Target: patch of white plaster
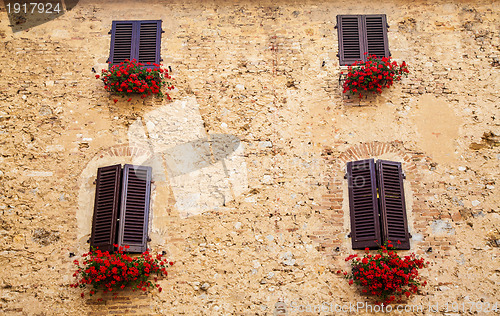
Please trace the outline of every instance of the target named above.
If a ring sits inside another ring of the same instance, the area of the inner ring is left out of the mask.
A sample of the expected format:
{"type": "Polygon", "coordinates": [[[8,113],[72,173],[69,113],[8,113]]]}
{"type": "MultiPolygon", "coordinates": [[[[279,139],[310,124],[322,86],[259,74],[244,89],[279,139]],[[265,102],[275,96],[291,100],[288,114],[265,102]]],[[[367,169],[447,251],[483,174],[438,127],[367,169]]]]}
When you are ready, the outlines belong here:
{"type": "Polygon", "coordinates": [[[210,209],[215,209],[232,200],[246,191],[248,187],[247,170],[244,155],[244,145],[235,135],[219,134],[208,135],[205,130],[199,108],[195,98],[187,98],[183,100],[178,100],[144,115],[144,122],[140,118],[130,126],[128,134],[130,146],[150,147],[153,157],[162,157],[166,171],[163,171],[162,165],[158,163],[158,167],[170,181],[170,185],[176,201],[175,205],[182,218],[199,214],[210,209]]]}

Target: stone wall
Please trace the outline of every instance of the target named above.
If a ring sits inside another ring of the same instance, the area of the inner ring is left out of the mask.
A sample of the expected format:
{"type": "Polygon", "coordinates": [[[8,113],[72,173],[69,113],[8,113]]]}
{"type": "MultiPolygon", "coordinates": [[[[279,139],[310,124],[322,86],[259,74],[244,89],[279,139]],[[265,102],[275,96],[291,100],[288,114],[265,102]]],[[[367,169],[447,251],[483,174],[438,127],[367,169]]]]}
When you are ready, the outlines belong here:
{"type": "Polygon", "coordinates": [[[290,305],[348,304],[366,300],[333,271],[347,268],[344,258],[350,253],[347,183],[343,178],[345,162],[361,158],[385,158],[403,162],[413,251],[432,262],[423,273],[430,284],[407,304],[434,304],[500,301],[498,263],[500,238],[499,195],[499,92],[500,6],[494,1],[342,1],[84,1],[56,20],[13,34],[3,4],[0,13],[0,163],[0,264],[7,268],[0,272],[0,311],[8,315],[123,314],[202,315],[271,315],[278,300],[290,305]],[[113,163],[139,163],[153,166],[153,191],[150,226],[152,251],[164,251],[175,264],[161,284],[165,291],[142,294],[124,292],[115,300],[81,299],[79,291],[71,288],[74,260],[87,250],[96,168],[113,163]],[[163,23],[162,46],[163,63],[172,68],[176,88],[171,94],[173,100],[113,100],[91,70],[106,68],[112,20],[162,19],[163,23]],[[342,95],[338,82],[339,74],[336,14],[387,14],[390,50],[395,60],[408,62],[410,74],[381,95],[360,99],[342,95]],[[219,139],[222,147],[212,146],[219,139]]]}

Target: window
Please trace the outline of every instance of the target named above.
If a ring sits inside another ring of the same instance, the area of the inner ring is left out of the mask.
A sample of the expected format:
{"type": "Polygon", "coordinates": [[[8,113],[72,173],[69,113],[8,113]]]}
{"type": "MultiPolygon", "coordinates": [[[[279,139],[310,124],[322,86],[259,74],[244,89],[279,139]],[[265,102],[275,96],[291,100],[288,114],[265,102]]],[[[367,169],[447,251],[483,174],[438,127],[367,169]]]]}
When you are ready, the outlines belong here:
{"type": "Polygon", "coordinates": [[[98,247],[103,251],[114,251],[114,243],[122,246],[129,245],[129,252],[144,252],[147,248],[150,194],[152,171],[151,167],[142,166],[126,165],[122,168],[119,164],[111,166],[103,167],[98,169],[92,231],[90,244],[94,248],[98,247]]]}
{"type": "Polygon", "coordinates": [[[349,65],[357,61],[366,61],[367,57],[365,53],[379,57],[389,57],[390,53],[388,48],[387,27],[386,15],[337,15],[337,25],[339,44],[339,51],[340,65],[349,65]]]}
{"type": "Polygon", "coordinates": [[[159,64],[161,60],[160,56],[161,40],[161,20],[154,20],[152,21],[112,21],[110,56],[108,62],[111,62],[111,65],[119,64],[127,59],[130,60],[134,59],[144,64],[146,68],[153,68],[154,63],[159,64]]]}
{"type": "Polygon", "coordinates": [[[374,159],[357,161],[347,163],[347,175],[348,179],[352,245],[353,249],[376,248],[388,240],[392,241],[396,249],[410,249],[409,237],[404,196],[403,174],[401,163],[383,160],[379,160],[375,163],[374,159]]]}

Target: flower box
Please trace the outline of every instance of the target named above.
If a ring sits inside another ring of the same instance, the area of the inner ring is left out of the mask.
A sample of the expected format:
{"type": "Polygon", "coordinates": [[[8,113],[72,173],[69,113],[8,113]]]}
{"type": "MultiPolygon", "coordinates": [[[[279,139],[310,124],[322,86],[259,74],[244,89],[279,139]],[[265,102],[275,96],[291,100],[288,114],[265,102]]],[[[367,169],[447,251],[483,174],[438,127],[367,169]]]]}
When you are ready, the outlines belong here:
{"type": "MultiPolygon", "coordinates": [[[[83,254],[84,259],[81,266],[79,261],[75,259],[74,263],[77,267],[77,271],[72,275],[78,280],[69,286],[79,288],[92,287],[89,291],[90,296],[97,294],[100,290],[102,293],[113,292],[116,298],[117,291],[127,288],[134,290],[146,291],[150,288],[158,288],[159,293],[163,290],[157,282],[157,277],[167,276],[166,268],[174,263],[169,262],[159,254],[154,257],[147,251],[136,257],[132,257],[123,251],[129,247],[127,246],[123,247],[115,245],[118,249],[114,254],[107,251],[93,250],[87,253],[83,254]],[[156,275],[153,282],[148,279],[152,274],[156,275]]],[[[84,292],[80,296],[85,297],[84,292]]]]}
{"type": "Polygon", "coordinates": [[[406,63],[403,61],[400,65],[395,61],[391,61],[390,57],[377,58],[376,56],[370,55],[367,61],[357,62],[347,68],[347,74],[342,71],[339,79],[342,83],[343,93],[349,93],[353,95],[357,95],[361,98],[371,93],[382,93],[382,88],[388,88],[393,85],[394,81],[400,80],[402,76],[406,76],[409,72],[406,63]]]}
{"type": "Polygon", "coordinates": [[[370,254],[368,248],[365,249],[365,255],[361,259],[357,254],[353,254],[347,257],[344,261],[351,261],[351,272],[337,270],[338,275],[343,273],[344,277],[349,280],[349,285],[356,284],[362,288],[362,293],[376,297],[376,303],[380,303],[389,304],[397,300],[400,301],[405,297],[407,298],[416,293],[420,286],[424,286],[428,283],[425,281],[421,282],[418,270],[425,267],[428,263],[422,258],[416,258],[414,253],[401,257],[393,250],[393,246],[389,241],[387,246],[382,246],[376,255],[370,254]]]}
{"type": "MultiPolygon", "coordinates": [[[[109,70],[103,68],[100,75],[96,75],[96,79],[101,79],[104,83],[105,90],[117,95],[124,97],[128,97],[129,102],[132,95],[139,95],[143,98],[152,95],[162,98],[165,96],[169,100],[171,99],[168,93],[163,93],[162,90],[165,86],[169,91],[175,87],[167,80],[172,79],[166,68],[161,68],[160,64],[153,64],[153,68],[145,66],[150,66],[149,63],[145,65],[134,60],[126,60],[119,64],[111,66],[109,70]]],[[[115,103],[119,100],[114,99],[115,103]]]]}

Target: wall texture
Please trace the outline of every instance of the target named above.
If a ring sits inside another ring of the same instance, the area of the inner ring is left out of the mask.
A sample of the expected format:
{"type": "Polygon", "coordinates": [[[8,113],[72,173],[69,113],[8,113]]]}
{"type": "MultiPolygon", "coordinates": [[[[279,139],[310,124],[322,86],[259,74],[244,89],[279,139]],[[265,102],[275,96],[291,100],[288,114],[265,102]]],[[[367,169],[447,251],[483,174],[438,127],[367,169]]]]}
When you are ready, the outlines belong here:
{"type": "Polygon", "coordinates": [[[350,252],[347,182],[343,179],[346,161],[372,157],[403,161],[413,251],[432,262],[423,273],[430,284],[407,304],[437,305],[466,302],[499,302],[500,187],[499,115],[500,2],[496,1],[249,1],[144,1],[138,2],[81,0],[75,8],[55,20],[21,32],[12,33],[5,7],[0,5],[0,181],[0,266],[0,312],[10,315],[151,314],[178,315],[271,315],[279,299],[289,306],[356,303],[366,300],[333,272],[347,267],[344,259],[350,252]],[[80,291],[71,288],[74,259],[87,252],[97,167],[117,163],[138,163],[152,165],[154,182],[150,226],[152,251],[164,251],[175,263],[166,279],[160,281],[164,291],[145,294],[123,292],[117,300],[80,299],[80,291]],[[91,70],[105,68],[109,52],[111,21],[122,20],[159,19],[163,20],[162,51],[163,63],[172,68],[176,88],[170,101],[134,99],[115,103],[91,70]],[[361,100],[341,95],[337,47],[336,14],[377,14],[386,13],[389,25],[389,46],[394,59],[409,64],[410,75],[380,95],[361,100]],[[206,147],[206,139],[220,140],[220,148],[206,147]]]}

